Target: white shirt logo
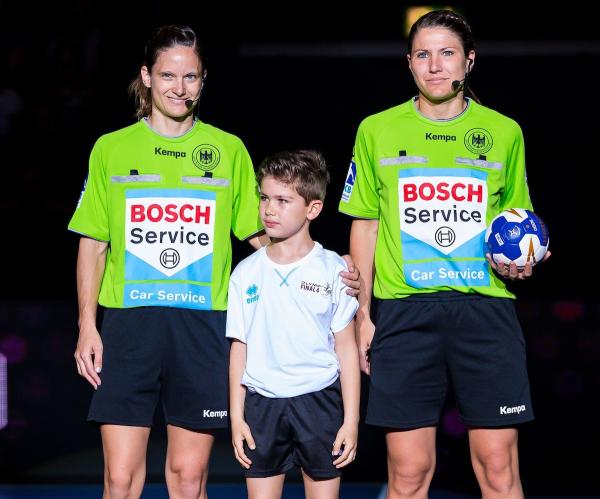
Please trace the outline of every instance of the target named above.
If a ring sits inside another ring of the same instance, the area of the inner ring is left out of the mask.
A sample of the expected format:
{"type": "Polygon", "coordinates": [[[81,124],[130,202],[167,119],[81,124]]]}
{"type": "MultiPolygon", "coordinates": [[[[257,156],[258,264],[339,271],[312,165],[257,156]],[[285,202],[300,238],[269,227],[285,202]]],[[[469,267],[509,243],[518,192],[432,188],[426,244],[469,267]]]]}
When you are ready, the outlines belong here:
{"type": "Polygon", "coordinates": [[[126,221],[125,226],[126,250],[142,260],[166,276],[170,277],[197,261],[213,253],[214,225],[216,210],[216,200],[198,197],[190,193],[189,197],[165,196],[130,197],[128,192],[125,210],[126,221]]]}

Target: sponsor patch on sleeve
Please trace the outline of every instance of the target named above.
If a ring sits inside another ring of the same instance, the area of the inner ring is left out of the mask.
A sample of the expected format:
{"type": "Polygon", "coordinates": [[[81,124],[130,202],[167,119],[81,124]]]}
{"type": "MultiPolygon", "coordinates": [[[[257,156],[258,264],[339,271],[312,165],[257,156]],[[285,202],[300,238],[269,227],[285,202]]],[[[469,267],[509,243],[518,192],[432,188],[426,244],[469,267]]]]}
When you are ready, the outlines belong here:
{"type": "Polygon", "coordinates": [[[344,188],[342,196],[342,201],[347,202],[349,201],[355,183],[356,175],[356,165],[353,159],[350,164],[345,182],[344,188]]]}
{"type": "Polygon", "coordinates": [[[80,206],[82,201],[83,196],[85,192],[88,178],[86,177],[83,184],[82,190],[80,194],[79,198],[77,202],[76,208],[77,210],[80,206]]]}

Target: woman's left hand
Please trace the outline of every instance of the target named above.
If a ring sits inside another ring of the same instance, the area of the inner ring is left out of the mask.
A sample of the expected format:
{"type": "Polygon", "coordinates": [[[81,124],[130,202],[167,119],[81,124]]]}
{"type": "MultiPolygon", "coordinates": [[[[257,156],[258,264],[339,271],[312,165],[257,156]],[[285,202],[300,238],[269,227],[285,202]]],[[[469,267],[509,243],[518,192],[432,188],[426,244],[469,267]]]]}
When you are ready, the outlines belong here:
{"type": "MultiPolygon", "coordinates": [[[[523,280],[531,276],[533,267],[529,261],[525,266],[520,272],[515,263],[511,262],[509,265],[503,264],[499,264],[495,263],[488,252],[486,258],[491,267],[504,279],[517,280],[523,280]]],[[[550,256],[552,252],[547,251],[542,261],[545,262],[550,256]]]]}
{"type": "Polygon", "coordinates": [[[341,258],[343,258],[347,264],[348,270],[340,272],[340,275],[342,278],[343,283],[347,286],[346,293],[351,296],[357,297],[360,292],[360,274],[359,270],[355,267],[352,259],[349,255],[345,255],[341,258]]]}

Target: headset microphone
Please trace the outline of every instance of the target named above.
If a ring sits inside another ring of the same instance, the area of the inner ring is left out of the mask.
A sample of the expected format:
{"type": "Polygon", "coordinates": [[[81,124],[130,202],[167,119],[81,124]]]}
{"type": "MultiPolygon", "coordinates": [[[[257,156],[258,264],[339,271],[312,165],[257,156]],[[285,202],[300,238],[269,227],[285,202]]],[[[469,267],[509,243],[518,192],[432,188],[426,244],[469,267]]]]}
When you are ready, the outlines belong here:
{"type": "Polygon", "coordinates": [[[468,82],[469,73],[471,69],[473,62],[472,58],[468,58],[469,63],[468,66],[467,70],[463,79],[461,80],[452,80],[451,84],[453,91],[457,91],[458,90],[462,87],[463,90],[465,90],[467,86],[468,82]]]}
{"type": "MultiPolygon", "coordinates": [[[[456,91],[462,86],[464,86],[465,83],[467,78],[466,77],[462,80],[456,80],[452,81],[451,85],[453,90],[456,91]]],[[[186,103],[187,105],[187,100],[186,103]]]]}

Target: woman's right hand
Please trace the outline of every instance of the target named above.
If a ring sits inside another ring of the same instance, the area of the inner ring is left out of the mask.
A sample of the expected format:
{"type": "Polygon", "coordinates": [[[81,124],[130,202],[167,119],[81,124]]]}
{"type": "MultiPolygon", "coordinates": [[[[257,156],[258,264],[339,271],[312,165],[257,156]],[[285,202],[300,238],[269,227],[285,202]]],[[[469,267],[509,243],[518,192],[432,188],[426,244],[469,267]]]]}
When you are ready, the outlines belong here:
{"type": "Polygon", "coordinates": [[[74,355],[79,375],[83,376],[96,390],[101,383],[99,375],[102,368],[103,345],[99,334],[95,326],[81,326],[78,340],[76,350],[74,355]]]}
{"type": "Polygon", "coordinates": [[[370,347],[375,331],[375,326],[369,316],[360,321],[357,321],[358,345],[360,365],[361,371],[370,376],[370,347]]]}

